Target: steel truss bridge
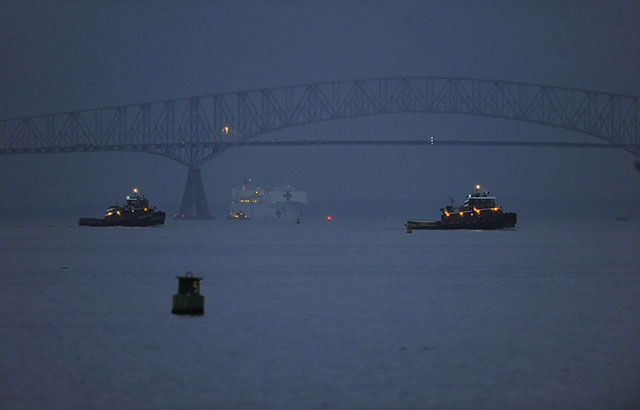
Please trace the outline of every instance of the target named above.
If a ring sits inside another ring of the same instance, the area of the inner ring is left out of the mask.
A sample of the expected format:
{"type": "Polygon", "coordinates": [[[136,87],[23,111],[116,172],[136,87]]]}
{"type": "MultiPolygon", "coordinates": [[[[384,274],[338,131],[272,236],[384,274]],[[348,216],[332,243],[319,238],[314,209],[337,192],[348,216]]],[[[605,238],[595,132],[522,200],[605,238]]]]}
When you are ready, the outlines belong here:
{"type": "Polygon", "coordinates": [[[209,217],[209,211],[199,168],[220,153],[237,146],[326,145],[482,145],[557,146],[623,149],[640,158],[640,97],[544,85],[481,79],[437,77],[396,77],[388,78],[321,83],[203,95],[193,97],[0,120],[0,154],[100,151],[139,151],[165,156],[190,168],[179,213],[189,216],[209,217]],[[529,141],[458,141],[404,140],[264,141],[255,139],[267,133],[287,128],[328,121],[395,113],[442,114],[462,114],[522,121],[570,130],[598,138],[600,142],[588,143],[529,141]]]}

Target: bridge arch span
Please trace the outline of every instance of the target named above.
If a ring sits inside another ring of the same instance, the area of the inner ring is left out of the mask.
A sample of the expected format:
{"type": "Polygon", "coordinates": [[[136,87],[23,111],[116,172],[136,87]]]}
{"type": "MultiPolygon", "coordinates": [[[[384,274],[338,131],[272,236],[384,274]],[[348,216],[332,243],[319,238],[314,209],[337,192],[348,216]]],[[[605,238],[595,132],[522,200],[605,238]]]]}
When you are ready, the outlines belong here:
{"type": "Polygon", "coordinates": [[[570,88],[495,80],[446,77],[394,77],[387,78],[321,83],[204,95],[184,98],[0,120],[0,154],[93,151],[133,151],[146,152],[168,157],[190,167],[180,210],[180,214],[191,215],[194,208],[198,217],[210,217],[199,168],[221,152],[273,131],[307,124],[369,116],[408,113],[431,114],[461,114],[521,121],[562,128],[596,137],[613,147],[622,148],[640,157],[640,121],[638,97],[570,88]]]}
{"type": "Polygon", "coordinates": [[[56,152],[70,150],[138,150],[166,156],[196,169],[222,151],[241,141],[258,138],[269,132],[313,123],[369,116],[406,113],[429,114],[459,114],[521,121],[561,128],[585,134],[622,147],[640,157],[640,109],[638,97],[571,88],[496,80],[426,76],[422,77],[397,77],[320,83],[204,95],[186,98],[51,114],[0,121],[0,152],[56,152]]]}

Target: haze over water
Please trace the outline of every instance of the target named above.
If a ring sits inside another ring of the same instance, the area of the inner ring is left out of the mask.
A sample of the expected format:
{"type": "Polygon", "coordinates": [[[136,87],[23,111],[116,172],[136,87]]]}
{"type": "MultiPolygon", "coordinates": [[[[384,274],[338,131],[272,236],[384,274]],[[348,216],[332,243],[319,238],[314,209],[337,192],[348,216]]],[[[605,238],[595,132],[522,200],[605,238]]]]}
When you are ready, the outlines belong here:
{"type": "Polygon", "coordinates": [[[396,221],[374,223],[370,221],[309,218],[301,224],[251,221],[173,222],[157,228],[83,228],[67,221],[4,220],[1,233],[4,285],[0,289],[2,334],[0,368],[2,409],[129,408],[280,408],[481,409],[511,408],[528,409],[632,409],[640,402],[639,290],[638,222],[618,223],[608,220],[585,224],[525,220],[513,231],[416,231],[408,235],[396,221]],[[171,316],[171,295],[178,291],[175,276],[188,270],[204,278],[200,286],[205,299],[204,317],[171,316]]]}
{"type": "MultiPolygon", "coordinates": [[[[9,409],[506,409],[637,409],[640,402],[640,309],[638,179],[633,155],[625,151],[544,148],[434,147],[323,147],[233,148],[200,168],[214,221],[180,223],[169,219],[164,227],[145,229],[77,227],[78,217],[99,215],[136,186],[170,217],[179,210],[188,168],[170,159],[141,153],[115,152],[0,156],[0,410],[9,409]],[[403,225],[409,218],[436,218],[450,195],[459,202],[476,183],[490,190],[506,210],[519,213],[516,230],[405,233],[403,225]],[[226,220],[231,190],[251,176],[262,188],[290,184],[310,192],[310,205],[301,224],[231,223],[226,220]],[[169,314],[178,276],[189,270],[204,278],[205,314],[201,317],[182,317],[169,314]],[[614,222],[617,214],[631,217],[627,223],[614,222]]],[[[462,77],[536,84],[640,96],[640,3],[636,1],[353,1],[117,2],[0,2],[0,120],[52,113],[298,84],[410,76],[462,77]]],[[[604,142],[594,137],[536,124],[472,116],[406,113],[306,125],[257,136],[267,140],[409,139],[604,142]]]]}

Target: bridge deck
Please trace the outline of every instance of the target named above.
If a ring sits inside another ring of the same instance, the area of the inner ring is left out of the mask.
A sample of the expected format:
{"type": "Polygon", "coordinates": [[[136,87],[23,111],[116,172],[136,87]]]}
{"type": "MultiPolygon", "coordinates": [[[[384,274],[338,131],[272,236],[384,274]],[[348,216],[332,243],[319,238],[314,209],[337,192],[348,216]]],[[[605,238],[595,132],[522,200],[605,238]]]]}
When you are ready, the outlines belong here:
{"type": "MultiPolygon", "coordinates": [[[[222,151],[235,147],[263,147],[292,146],[355,146],[359,145],[380,146],[487,146],[577,148],[611,149],[640,150],[640,145],[630,144],[567,142],[533,141],[466,140],[436,140],[423,139],[419,140],[281,140],[274,140],[268,141],[254,140],[231,143],[213,143],[205,142],[188,144],[188,148],[212,148],[222,151]]],[[[0,154],[64,153],[77,152],[135,151],[140,152],[158,153],[157,150],[184,148],[185,144],[175,143],[155,144],[129,144],[99,145],[83,144],[48,147],[32,147],[0,149],[0,154]]]]}

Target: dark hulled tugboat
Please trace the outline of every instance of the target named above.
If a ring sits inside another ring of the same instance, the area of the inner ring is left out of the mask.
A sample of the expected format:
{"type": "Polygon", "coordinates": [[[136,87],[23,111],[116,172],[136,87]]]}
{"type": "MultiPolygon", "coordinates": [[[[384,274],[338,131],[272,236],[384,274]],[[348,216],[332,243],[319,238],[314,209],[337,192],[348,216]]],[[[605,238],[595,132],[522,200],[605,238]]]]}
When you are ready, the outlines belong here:
{"type": "Polygon", "coordinates": [[[78,224],[81,226],[145,226],[160,225],[164,224],[165,218],[165,213],[149,206],[149,202],[147,198],[140,195],[137,188],[134,188],[133,195],[126,196],[126,205],[122,206],[116,205],[109,207],[105,212],[104,218],[92,218],[84,217],[79,219],[78,224]]]}
{"type": "Polygon", "coordinates": [[[451,205],[441,208],[442,215],[440,221],[419,220],[419,219],[408,220],[406,225],[408,233],[415,229],[437,229],[441,230],[450,229],[496,229],[511,228],[516,225],[517,218],[517,214],[512,212],[504,212],[500,206],[496,205],[495,201],[496,197],[489,196],[489,192],[477,185],[474,191],[467,195],[463,205],[458,207],[453,206],[453,200],[451,205]]]}

